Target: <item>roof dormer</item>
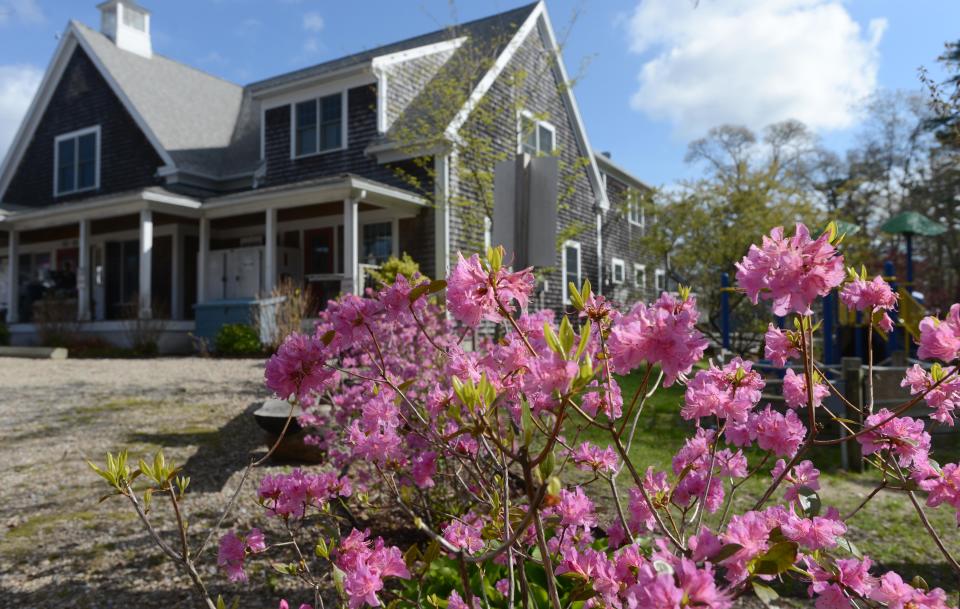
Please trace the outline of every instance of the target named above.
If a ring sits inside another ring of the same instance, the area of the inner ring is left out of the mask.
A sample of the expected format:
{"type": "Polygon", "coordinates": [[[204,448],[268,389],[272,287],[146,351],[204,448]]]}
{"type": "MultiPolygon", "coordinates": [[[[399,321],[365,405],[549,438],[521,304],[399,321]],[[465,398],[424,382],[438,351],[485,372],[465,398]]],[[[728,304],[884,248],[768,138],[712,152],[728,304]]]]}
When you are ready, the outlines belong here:
{"type": "Polygon", "coordinates": [[[152,57],[152,47],[150,31],[150,12],[132,0],[108,0],[98,5],[101,15],[101,32],[115,43],[118,48],[149,58],[152,57]]]}

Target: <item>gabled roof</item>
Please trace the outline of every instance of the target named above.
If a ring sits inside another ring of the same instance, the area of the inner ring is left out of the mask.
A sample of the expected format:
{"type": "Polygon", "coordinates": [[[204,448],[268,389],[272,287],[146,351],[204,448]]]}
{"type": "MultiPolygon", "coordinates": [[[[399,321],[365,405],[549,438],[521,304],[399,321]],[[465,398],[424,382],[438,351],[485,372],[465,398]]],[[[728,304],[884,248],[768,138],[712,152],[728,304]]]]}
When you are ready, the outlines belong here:
{"type": "Polygon", "coordinates": [[[148,58],[118,48],[108,37],[74,20],[71,26],[100,63],[123,91],[138,113],[151,129],[162,147],[170,154],[178,168],[215,177],[221,175],[221,160],[227,148],[232,144],[244,96],[244,88],[160,55],[148,58]]]}
{"type": "Polygon", "coordinates": [[[491,41],[505,33],[509,33],[506,28],[513,26],[514,31],[536,8],[537,2],[502,13],[479,19],[456,26],[439,30],[381,46],[253,83],[246,87],[255,94],[260,91],[293,84],[300,81],[317,79],[329,75],[368,65],[374,58],[465,36],[476,42],[491,41]]]}

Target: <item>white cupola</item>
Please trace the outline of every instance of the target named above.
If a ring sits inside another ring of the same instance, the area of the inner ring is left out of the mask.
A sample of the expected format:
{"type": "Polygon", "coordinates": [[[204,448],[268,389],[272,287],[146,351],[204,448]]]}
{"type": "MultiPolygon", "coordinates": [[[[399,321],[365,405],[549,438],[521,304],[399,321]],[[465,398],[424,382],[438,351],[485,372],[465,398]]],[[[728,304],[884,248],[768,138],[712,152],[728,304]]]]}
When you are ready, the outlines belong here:
{"type": "Polygon", "coordinates": [[[115,43],[117,47],[148,58],[152,57],[152,47],[150,31],[150,12],[132,0],[107,0],[96,7],[101,11],[101,32],[115,43]]]}

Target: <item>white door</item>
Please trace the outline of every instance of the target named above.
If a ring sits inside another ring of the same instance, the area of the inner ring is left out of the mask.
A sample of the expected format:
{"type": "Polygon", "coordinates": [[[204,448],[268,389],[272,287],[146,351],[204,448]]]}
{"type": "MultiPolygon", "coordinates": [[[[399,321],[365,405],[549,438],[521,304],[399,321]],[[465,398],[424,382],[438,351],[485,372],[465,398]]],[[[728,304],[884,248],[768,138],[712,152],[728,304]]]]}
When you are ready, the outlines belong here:
{"type": "Polygon", "coordinates": [[[243,248],[229,251],[227,257],[227,299],[236,299],[257,298],[261,287],[262,248],[243,248]]]}
{"type": "Polygon", "coordinates": [[[227,252],[221,251],[209,251],[207,258],[206,281],[206,286],[204,286],[206,300],[210,301],[221,300],[225,298],[225,292],[226,274],[225,261],[227,252]]]}

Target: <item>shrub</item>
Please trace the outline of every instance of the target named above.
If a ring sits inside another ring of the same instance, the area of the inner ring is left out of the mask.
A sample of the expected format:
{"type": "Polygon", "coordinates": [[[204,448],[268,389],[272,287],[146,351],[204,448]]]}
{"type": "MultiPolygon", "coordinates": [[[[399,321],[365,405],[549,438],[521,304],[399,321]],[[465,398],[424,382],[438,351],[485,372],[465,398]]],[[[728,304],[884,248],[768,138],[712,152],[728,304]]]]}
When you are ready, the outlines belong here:
{"type": "Polygon", "coordinates": [[[220,328],[215,338],[215,349],[217,354],[224,356],[248,356],[261,354],[263,350],[257,330],[250,325],[242,324],[227,324],[220,328]]]}
{"type": "MultiPolygon", "coordinates": [[[[766,383],[750,362],[739,358],[699,367],[708,343],[696,326],[699,312],[688,288],[619,313],[587,283],[568,286],[574,314],[555,321],[551,312],[525,312],[534,283],[531,271],[504,268],[502,248],[458,261],[447,281],[421,282],[398,275],[392,284],[366,298],[348,294],[328,306],[313,335],[291,334],[265,366],[267,388],[307,410],[301,420],[329,461],[324,469],[265,476],[256,494],[263,515],[277,522],[284,533],[232,530],[221,536],[217,561],[232,582],[246,581],[245,563],[267,553],[273,569],[297,580],[318,608],[321,592],[334,586],[348,607],[378,606],[465,609],[493,607],[728,609],[739,596],[754,594],[767,604],[799,583],[822,609],[865,607],[944,609],[945,591],[879,568],[847,539],[847,521],[882,490],[907,494],[920,519],[910,535],[930,534],[955,573],[960,566],[926,517],[923,504],[960,510],[960,464],[934,462],[925,421],[904,415],[925,398],[939,424],[952,425],[960,399],[960,304],[943,321],[928,317],[920,325],[919,356],[941,362],[911,369],[904,380],[915,399],[875,411],[871,388],[859,422],[835,416],[821,401],[837,389],[819,373],[813,351],[816,324],[811,303],[838,288],[845,306],[864,311],[870,327],[889,328],[896,299],[883,282],[852,273],[847,281],[833,230],[814,240],[800,224],[792,238],[777,228],[738,263],[737,284],[752,302],[769,301],[775,314],[793,317],[793,330],[770,327],[765,337],[767,359],[799,369],[783,378],[787,409],[760,404],[766,383]],[[650,397],[675,383],[685,387],[682,417],[696,426],[666,468],[635,461],[630,452],[638,422],[650,397]],[[849,516],[821,504],[819,471],[807,457],[813,448],[855,442],[877,474],[875,488],[849,516]],[[366,522],[386,522],[383,510],[420,532],[403,551],[358,525],[355,510],[364,511],[366,522]],[[503,325],[502,336],[465,351],[460,344],[467,331],[483,322],[503,325]],[[622,395],[617,374],[643,378],[632,395],[622,395]],[[845,428],[846,435],[827,437],[827,423],[845,428]],[[605,514],[596,508],[601,495],[612,508],[605,514]],[[433,296],[445,290],[446,308],[433,296]]],[[[190,480],[161,456],[132,468],[123,452],[95,470],[134,507],[156,544],[188,575],[205,607],[215,608],[196,567],[217,529],[206,532],[197,552],[190,552],[180,504],[190,480]],[[181,540],[176,548],[157,533],[144,506],[162,496],[171,500],[181,540]]],[[[231,498],[218,522],[224,522],[234,502],[231,498]]]]}

